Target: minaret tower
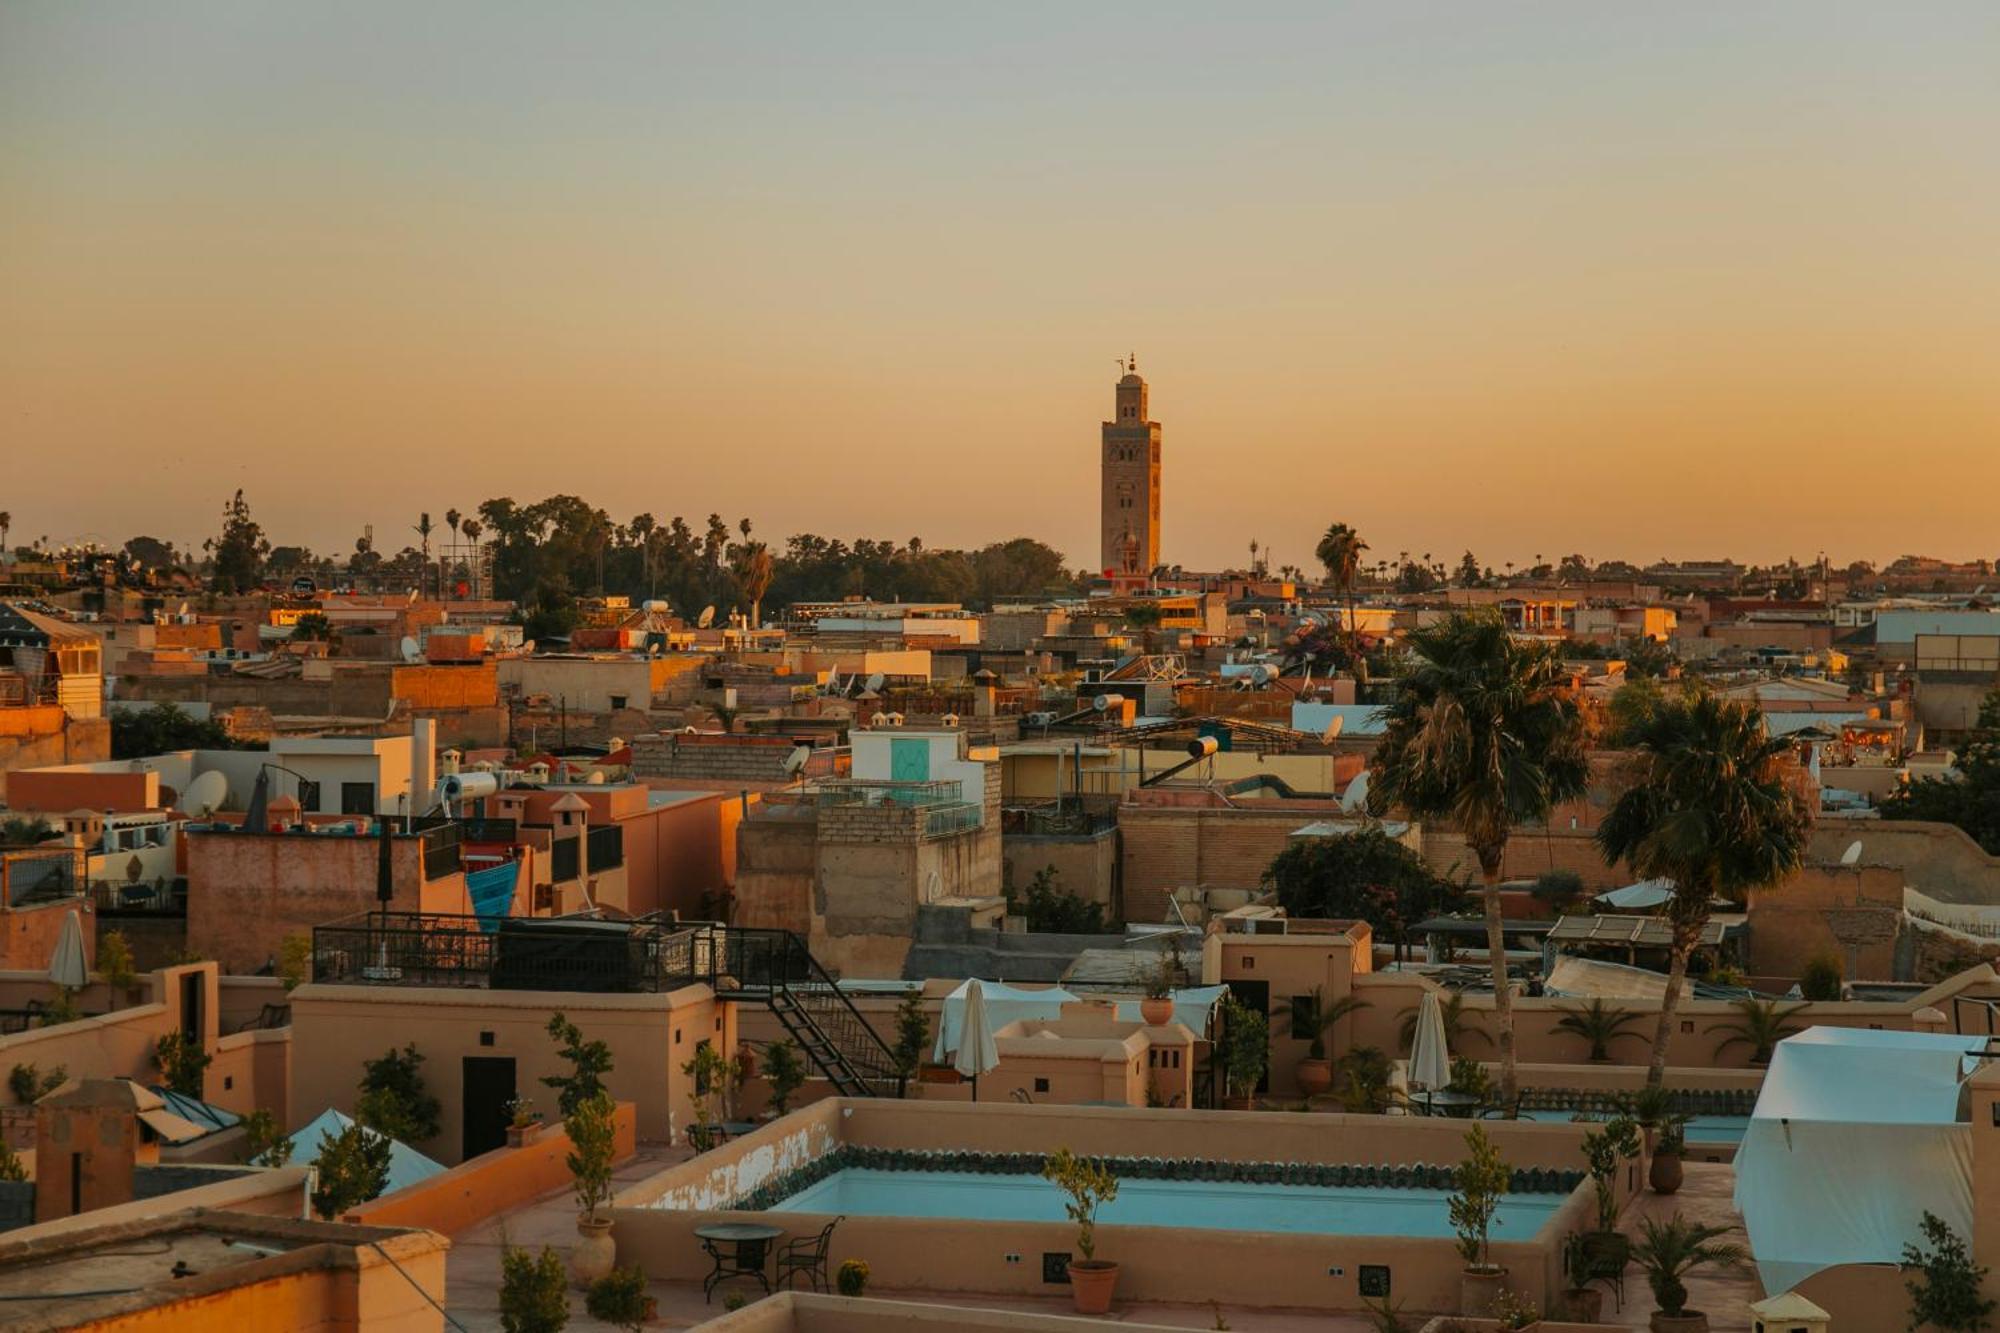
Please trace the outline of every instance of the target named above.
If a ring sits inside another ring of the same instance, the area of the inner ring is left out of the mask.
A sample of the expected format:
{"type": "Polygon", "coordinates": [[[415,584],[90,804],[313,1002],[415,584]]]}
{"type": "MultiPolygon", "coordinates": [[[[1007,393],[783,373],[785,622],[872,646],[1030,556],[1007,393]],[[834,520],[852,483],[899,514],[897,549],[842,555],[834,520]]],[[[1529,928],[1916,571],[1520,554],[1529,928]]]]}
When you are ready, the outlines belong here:
{"type": "Polygon", "coordinates": [[[1115,387],[1115,419],[1102,422],[1101,568],[1121,580],[1144,580],[1160,564],[1161,426],[1148,418],[1148,385],[1136,372],[1136,354],[1121,363],[1125,371],[1115,387]]]}

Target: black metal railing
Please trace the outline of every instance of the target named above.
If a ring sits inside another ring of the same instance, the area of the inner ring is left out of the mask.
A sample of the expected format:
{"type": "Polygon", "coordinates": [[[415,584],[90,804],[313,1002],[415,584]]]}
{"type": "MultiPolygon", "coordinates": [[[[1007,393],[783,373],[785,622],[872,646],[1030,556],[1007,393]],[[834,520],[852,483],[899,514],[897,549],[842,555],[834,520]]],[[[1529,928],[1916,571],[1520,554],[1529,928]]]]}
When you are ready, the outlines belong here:
{"type": "Polygon", "coordinates": [[[177,878],[170,881],[163,878],[148,882],[120,882],[98,881],[91,886],[94,905],[102,915],[145,915],[182,916],[186,915],[187,889],[185,878],[177,878]]]}
{"type": "Polygon", "coordinates": [[[323,983],[542,990],[561,992],[659,992],[704,982],[728,999],[766,1004],[816,1067],[847,1096],[884,1092],[899,1078],[894,1057],[880,1036],[797,935],[785,930],[645,920],[616,922],[584,918],[510,918],[489,933],[477,917],[374,913],[313,929],[313,980],[323,983]]]}
{"type": "Polygon", "coordinates": [[[580,866],[579,842],[573,838],[562,838],[551,842],[551,881],[555,883],[566,883],[574,880],[578,877],[580,866]]]}

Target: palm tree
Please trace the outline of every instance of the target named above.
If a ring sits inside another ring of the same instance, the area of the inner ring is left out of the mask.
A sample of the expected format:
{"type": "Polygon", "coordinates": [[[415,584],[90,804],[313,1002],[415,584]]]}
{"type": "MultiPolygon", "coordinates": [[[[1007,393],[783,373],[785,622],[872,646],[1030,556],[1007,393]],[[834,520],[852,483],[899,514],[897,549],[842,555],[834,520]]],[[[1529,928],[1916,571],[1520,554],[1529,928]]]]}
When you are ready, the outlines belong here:
{"type": "Polygon", "coordinates": [[[1316,556],[1326,568],[1329,579],[1343,595],[1347,605],[1347,628],[1357,664],[1361,661],[1358,649],[1358,626],[1355,609],[1354,587],[1362,553],[1370,548],[1348,524],[1336,522],[1330,525],[1315,548],[1316,556]]]}
{"type": "Polygon", "coordinates": [[[1484,611],[1454,615],[1408,636],[1412,663],[1386,713],[1386,725],[1371,765],[1368,802],[1378,816],[1398,806],[1417,819],[1448,819],[1455,822],[1481,867],[1504,1100],[1512,1102],[1518,1090],[1512,998],[1505,954],[1499,887],[1507,842],[1516,824],[1545,822],[1557,804],[1584,792],[1588,774],[1584,726],[1560,662],[1549,646],[1515,641],[1496,614],[1484,611]]]}
{"type": "Polygon", "coordinates": [[[1595,834],[1606,861],[1626,861],[1640,877],[1670,879],[1674,889],[1665,911],[1672,932],[1669,973],[1654,1042],[1649,1083],[1661,1083],[1690,958],[1708,921],[1711,901],[1719,894],[1733,902],[1752,889],[1776,884],[1800,865],[1811,817],[1802,797],[1786,780],[1782,765],[1790,745],[1768,735],[1758,708],[1699,692],[1664,701],[1629,733],[1640,763],[1636,781],[1619,797],[1595,834]]]}
{"type": "Polygon", "coordinates": [[[1587,1041],[1590,1046],[1589,1059],[1593,1062],[1605,1062],[1609,1060],[1608,1048],[1611,1042],[1621,1038],[1639,1038],[1640,1034],[1624,1031],[1625,1027],[1640,1020],[1639,1013],[1612,1009],[1604,1000],[1595,998],[1578,1008],[1567,1010],[1554,1026],[1558,1030],[1570,1033],[1587,1041]]]}
{"type": "Polygon", "coordinates": [[[7,511],[0,511],[0,553],[4,553],[8,534],[11,528],[12,518],[11,513],[7,511]]]}
{"type": "Polygon", "coordinates": [[[1720,1239],[1730,1233],[1730,1227],[1698,1223],[1677,1213],[1664,1223],[1650,1217],[1642,1220],[1642,1235],[1632,1249],[1631,1256],[1641,1267],[1661,1313],[1674,1318],[1684,1313],[1688,1294],[1684,1279],[1695,1269],[1708,1266],[1735,1267],[1743,1261],[1746,1251],[1742,1245],[1720,1239]]]}
{"type": "Polygon", "coordinates": [[[1351,994],[1339,998],[1329,1003],[1325,1000],[1322,987],[1315,987],[1309,996],[1297,996],[1273,1009],[1273,1016],[1289,1018],[1291,1035],[1296,1039],[1303,1032],[1309,1041],[1308,1059],[1316,1060],[1327,1059],[1326,1037],[1340,1020],[1369,1007],[1368,1003],[1351,994]]]}
{"type": "Polygon", "coordinates": [[[751,628],[757,628],[761,622],[761,601],[774,579],[774,562],[766,544],[760,541],[750,543],[738,549],[734,572],[741,591],[751,601],[751,628]]]}
{"type": "Polygon", "coordinates": [[[1776,1043],[1799,1030],[1789,1021],[1810,1007],[1806,1003],[1782,1009],[1776,1000],[1763,1001],[1747,996],[1734,1002],[1740,1017],[1734,1021],[1711,1025],[1707,1032],[1733,1034],[1715,1048],[1717,1055],[1739,1044],[1752,1045],[1751,1063],[1764,1064],[1771,1060],[1776,1043]]]}
{"type": "MultiPolygon", "coordinates": [[[[1450,991],[1440,1001],[1440,1011],[1447,1049],[1457,1051],[1465,1038],[1476,1037],[1484,1041],[1491,1041],[1482,1030],[1469,1026],[1464,1010],[1464,998],[1462,992],[1450,991]]],[[[1413,1009],[1403,1014],[1399,1032],[1400,1048],[1406,1052],[1412,1049],[1421,1009],[1413,1009]]]]}

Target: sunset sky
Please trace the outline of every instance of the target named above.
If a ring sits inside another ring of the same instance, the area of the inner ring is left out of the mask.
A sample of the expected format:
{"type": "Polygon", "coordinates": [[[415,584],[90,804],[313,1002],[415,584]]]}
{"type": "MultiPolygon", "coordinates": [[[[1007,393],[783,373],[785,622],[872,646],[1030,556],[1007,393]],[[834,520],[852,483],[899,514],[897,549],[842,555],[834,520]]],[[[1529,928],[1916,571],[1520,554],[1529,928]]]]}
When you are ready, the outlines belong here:
{"type": "Polygon", "coordinates": [[[347,553],[364,523],[393,551],[422,511],[570,490],[625,517],[748,513],[769,539],[799,530],[967,545],[1028,532],[1088,564],[1095,550],[1097,437],[1121,354],[1136,349],[1165,436],[1164,558],[1196,568],[1244,561],[1251,538],[1302,565],[1329,520],[1353,522],[1383,555],[1594,558],[2000,556],[2000,3],[1432,4],[1058,4],[160,3],[5,0],[0,19],[0,489],[16,541],[150,535],[199,544],[238,485],[273,539],[347,553]]]}

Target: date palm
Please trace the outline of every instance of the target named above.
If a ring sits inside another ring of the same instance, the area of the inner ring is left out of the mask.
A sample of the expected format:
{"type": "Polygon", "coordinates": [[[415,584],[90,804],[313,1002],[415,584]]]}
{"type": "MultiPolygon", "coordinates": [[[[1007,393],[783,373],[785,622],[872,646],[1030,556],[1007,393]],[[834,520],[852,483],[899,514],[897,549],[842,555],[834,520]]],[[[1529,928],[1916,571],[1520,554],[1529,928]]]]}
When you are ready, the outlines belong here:
{"type": "Polygon", "coordinates": [[[1678,1213],[1664,1223],[1651,1217],[1642,1221],[1642,1231],[1630,1254],[1640,1266],[1662,1314],[1678,1318],[1685,1311],[1688,1294],[1684,1279],[1695,1270],[1704,1267],[1734,1268],[1742,1263],[1747,1254],[1744,1245],[1723,1240],[1730,1232],[1730,1227],[1699,1223],[1678,1213]]]}
{"type": "Polygon", "coordinates": [[[1590,1049],[1589,1059],[1593,1062],[1609,1061],[1609,1045],[1619,1038],[1639,1038],[1641,1034],[1625,1031],[1626,1027],[1641,1020],[1641,1014],[1614,1009],[1602,999],[1594,998],[1578,1008],[1567,1010],[1554,1026],[1558,1030],[1577,1036],[1588,1042],[1590,1049]]]}
{"type": "Polygon", "coordinates": [[[1761,1001],[1752,996],[1734,1002],[1739,1016],[1733,1021],[1711,1025],[1707,1032],[1731,1034],[1715,1048],[1717,1055],[1737,1045],[1752,1046],[1751,1061],[1756,1064],[1769,1063],[1776,1044],[1799,1030],[1789,1021],[1810,1007],[1806,1003],[1782,1008],[1776,1000],[1761,1001]]]}
{"type": "Polygon", "coordinates": [[[1350,994],[1327,1002],[1321,987],[1315,987],[1309,995],[1297,997],[1274,1008],[1272,1016],[1289,1018],[1291,1035],[1296,1038],[1303,1034],[1309,1042],[1308,1058],[1318,1060],[1327,1059],[1326,1039],[1339,1021],[1369,1007],[1368,1003],[1350,994]]]}
{"type": "Polygon", "coordinates": [[[1371,765],[1369,806],[1378,816],[1399,807],[1414,818],[1453,821],[1478,861],[1484,888],[1486,926],[1495,992],[1495,1025],[1504,1100],[1512,1102],[1518,1090],[1512,998],[1506,963],[1499,888],[1507,843],[1516,825],[1546,822],[1556,805],[1583,793],[1587,780],[1586,739],[1580,711],[1560,661],[1548,646],[1514,640],[1496,614],[1483,611],[1456,615],[1409,635],[1410,665],[1394,702],[1387,707],[1385,728],[1371,765]]]}
{"type": "Polygon", "coordinates": [[[1690,958],[1708,921],[1714,897],[1737,901],[1750,890],[1778,883],[1800,866],[1811,817],[1801,792],[1787,781],[1784,764],[1790,745],[1768,735],[1759,709],[1699,691],[1663,702],[1630,733],[1640,760],[1635,782],[1621,794],[1597,830],[1596,839],[1607,861],[1624,861],[1641,877],[1672,880],[1673,893],[1664,910],[1671,932],[1669,973],[1659,1016],[1648,1083],[1662,1082],[1690,958]]]}
{"type": "MultiPolygon", "coordinates": [[[[1337,522],[1329,526],[1315,548],[1315,555],[1326,568],[1329,579],[1343,596],[1347,606],[1347,632],[1356,662],[1360,662],[1358,623],[1356,619],[1354,586],[1361,564],[1361,555],[1369,549],[1356,530],[1344,523],[1337,522]]],[[[1357,679],[1361,678],[1362,668],[1357,664],[1357,679]]]]}

